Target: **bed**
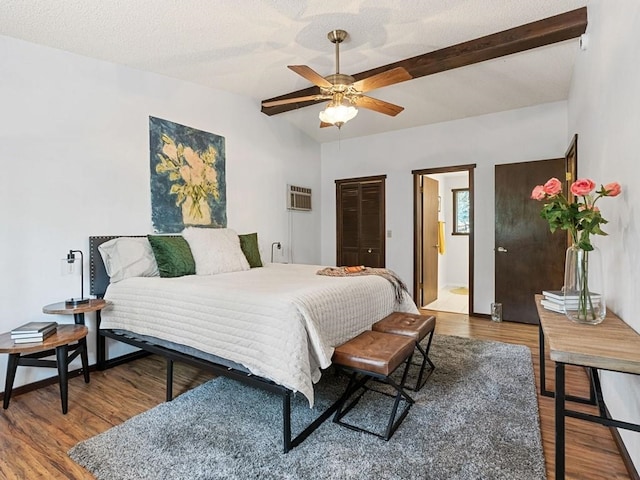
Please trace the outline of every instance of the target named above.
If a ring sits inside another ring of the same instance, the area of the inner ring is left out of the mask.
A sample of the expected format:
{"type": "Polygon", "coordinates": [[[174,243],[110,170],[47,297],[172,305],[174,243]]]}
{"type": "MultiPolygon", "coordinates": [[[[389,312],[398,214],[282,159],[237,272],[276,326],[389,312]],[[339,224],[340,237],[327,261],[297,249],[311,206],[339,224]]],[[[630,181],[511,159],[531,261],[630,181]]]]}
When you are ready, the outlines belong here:
{"type": "Polygon", "coordinates": [[[322,266],[287,264],[267,264],[261,268],[210,275],[188,275],[176,278],[146,277],[132,277],[110,284],[97,247],[115,236],[90,237],[91,294],[107,299],[108,306],[101,312],[98,339],[98,369],[110,365],[106,357],[105,338],[112,338],[167,358],[167,399],[171,397],[172,361],[179,360],[209,368],[217,374],[228,376],[280,394],[283,401],[283,439],[285,452],[297,445],[333,412],[326,412],[295,438],[291,438],[290,419],[290,400],[292,394],[303,394],[313,406],[313,385],[330,365],[333,348],[354,337],[393,311],[417,312],[417,308],[406,292],[398,303],[393,285],[380,276],[330,277],[315,274],[322,266]]]}

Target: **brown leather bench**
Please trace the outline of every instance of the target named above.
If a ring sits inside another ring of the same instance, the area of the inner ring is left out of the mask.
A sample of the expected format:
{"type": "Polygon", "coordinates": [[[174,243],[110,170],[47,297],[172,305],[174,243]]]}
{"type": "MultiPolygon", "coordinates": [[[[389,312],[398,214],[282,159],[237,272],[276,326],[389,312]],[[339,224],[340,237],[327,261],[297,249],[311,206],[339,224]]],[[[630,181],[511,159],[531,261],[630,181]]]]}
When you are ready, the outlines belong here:
{"type": "Polygon", "coordinates": [[[353,430],[369,433],[380,437],[388,441],[405,417],[414,401],[404,390],[404,385],[415,346],[415,341],[409,337],[374,331],[365,331],[356,337],[343,344],[335,349],[332,360],[334,364],[352,372],[347,388],[338,402],[338,406],[333,421],[353,430]],[[342,419],[358,402],[367,391],[372,391],[394,398],[394,404],[386,426],[384,435],[346,422],[342,419]],[[370,388],[366,385],[371,379],[375,379],[392,387],[395,391],[395,395],[370,388]],[[399,384],[390,377],[402,364],[406,364],[402,378],[399,384]],[[404,408],[396,420],[398,406],[404,399],[404,408]],[[346,404],[351,397],[355,397],[347,406],[346,404]]]}
{"type": "Polygon", "coordinates": [[[394,312],[383,319],[377,322],[372,326],[372,330],[380,332],[388,333],[410,337],[414,339],[416,348],[422,355],[422,362],[415,385],[412,389],[417,392],[424,385],[431,374],[435,370],[435,366],[429,357],[429,352],[431,345],[436,324],[436,318],[433,316],[427,316],[402,312],[394,312]],[[422,347],[421,342],[429,335],[426,346],[422,347]],[[427,364],[431,367],[425,378],[424,374],[427,364]]]}

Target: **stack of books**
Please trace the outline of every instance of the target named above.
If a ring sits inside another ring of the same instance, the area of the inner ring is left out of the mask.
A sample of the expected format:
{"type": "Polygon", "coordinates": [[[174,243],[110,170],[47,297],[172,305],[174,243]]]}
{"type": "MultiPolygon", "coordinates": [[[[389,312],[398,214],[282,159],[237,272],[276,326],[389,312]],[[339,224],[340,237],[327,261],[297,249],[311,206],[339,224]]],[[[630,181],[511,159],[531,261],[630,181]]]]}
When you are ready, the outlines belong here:
{"type": "Polygon", "coordinates": [[[49,336],[56,332],[57,322],[30,322],[11,330],[11,339],[17,344],[28,343],[39,343],[44,341],[49,336]]]}
{"type": "MultiPolygon", "coordinates": [[[[569,310],[578,309],[579,301],[579,295],[571,295],[565,296],[564,292],[559,290],[552,290],[546,291],[542,291],[543,297],[541,300],[541,305],[546,309],[559,313],[565,313],[565,305],[569,306],[569,310]]],[[[596,293],[591,293],[591,300],[594,306],[598,305],[600,300],[600,295],[596,293]]]]}

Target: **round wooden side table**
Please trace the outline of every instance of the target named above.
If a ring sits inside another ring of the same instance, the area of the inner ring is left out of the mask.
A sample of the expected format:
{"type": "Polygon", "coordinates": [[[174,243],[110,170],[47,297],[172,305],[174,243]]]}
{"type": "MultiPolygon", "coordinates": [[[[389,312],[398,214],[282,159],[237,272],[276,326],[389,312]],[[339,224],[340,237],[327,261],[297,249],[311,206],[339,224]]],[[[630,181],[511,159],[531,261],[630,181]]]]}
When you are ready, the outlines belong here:
{"type": "Polygon", "coordinates": [[[83,325],[59,325],[54,334],[37,343],[16,344],[12,339],[10,332],[0,334],[0,353],[9,353],[3,403],[3,408],[8,409],[16,372],[19,365],[27,366],[57,368],[59,379],[62,408],[63,415],[67,413],[68,405],[68,364],[80,354],[85,384],[90,382],[86,340],[88,329],[83,325]],[[56,354],[56,360],[47,360],[42,358],[56,354]]]}
{"type": "Polygon", "coordinates": [[[43,307],[43,313],[50,314],[73,315],[75,324],[85,325],[84,314],[88,312],[98,312],[106,306],[106,301],[103,299],[90,299],[88,303],[72,306],[68,306],[64,301],[47,305],[43,307]]]}

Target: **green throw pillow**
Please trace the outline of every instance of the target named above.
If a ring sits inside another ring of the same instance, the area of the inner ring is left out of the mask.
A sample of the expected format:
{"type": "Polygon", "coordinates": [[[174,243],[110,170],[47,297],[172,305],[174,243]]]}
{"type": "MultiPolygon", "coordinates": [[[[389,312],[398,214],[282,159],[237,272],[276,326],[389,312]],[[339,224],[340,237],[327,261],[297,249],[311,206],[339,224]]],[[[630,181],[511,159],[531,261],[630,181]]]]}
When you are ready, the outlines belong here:
{"type": "Polygon", "coordinates": [[[239,235],[240,243],[241,248],[251,268],[259,267],[263,267],[259,250],[257,233],[247,234],[239,235]]]}
{"type": "Polygon", "coordinates": [[[188,243],[182,236],[171,236],[149,235],[147,236],[157,263],[159,271],[161,277],[178,277],[188,275],[193,275],[196,273],[195,262],[188,243]]]}

